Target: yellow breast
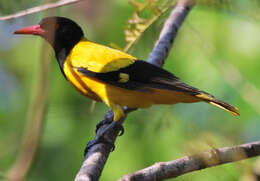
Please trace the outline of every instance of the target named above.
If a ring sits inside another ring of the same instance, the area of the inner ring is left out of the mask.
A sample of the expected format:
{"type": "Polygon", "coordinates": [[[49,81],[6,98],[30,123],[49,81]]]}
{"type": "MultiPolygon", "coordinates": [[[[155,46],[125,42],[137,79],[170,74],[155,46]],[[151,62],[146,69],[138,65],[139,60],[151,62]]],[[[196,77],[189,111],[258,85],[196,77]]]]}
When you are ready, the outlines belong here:
{"type": "MultiPolygon", "coordinates": [[[[86,76],[78,72],[74,67],[78,67],[85,68],[91,71],[96,72],[106,72],[115,71],[119,69],[127,66],[133,63],[136,59],[136,58],[121,51],[114,49],[101,45],[88,41],[84,38],[77,44],[73,48],[70,53],[67,57],[63,65],[64,73],[71,84],[79,91],[83,94],[94,100],[107,102],[107,90],[106,92],[107,87],[105,82],[102,82],[86,76]]],[[[121,80],[124,81],[126,78],[123,74],[121,80]]]]}
{"type": "Polygon", "coordinates": [[[83,79],[81,74],[75,71],[75,68],[74,70],[69,62],[70,61],[65,61],[63,68],[64,72],[65,76],[66,74],[67,79],[73,86],[75,88],[84,95],[88,97],[97,101],[101,101],[100,97],[93,91],[92,90],[90,87],[93,86],[93,80],[85,80],[88,78],[83,79]]]}

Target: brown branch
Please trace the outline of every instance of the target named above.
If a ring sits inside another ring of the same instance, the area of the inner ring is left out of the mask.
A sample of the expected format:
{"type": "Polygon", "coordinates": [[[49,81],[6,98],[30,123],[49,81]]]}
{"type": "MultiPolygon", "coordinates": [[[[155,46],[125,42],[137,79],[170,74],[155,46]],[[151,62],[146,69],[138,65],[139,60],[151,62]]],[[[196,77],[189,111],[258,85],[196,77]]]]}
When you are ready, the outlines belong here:
{"type": "Polygon", "coordinates": [[[149,181],[154,180],[158,181],[170,178],[175,178],[184,174],[203,169],[223,164],[242,160],[260,155],[260,141],[254,142],[232,147],[226,147],[218,149],[214,149],[209,151],[190,156],[186,156],[182,158],[173,161],[157,163],[151,166],[131,174],[129,174],[120,179],[120,181],[149,181]]]}
{"type": "Polygon", "coordinates": [[[24,16],[29,15],[35,13],[41,12],[46,10],[55,8],[67,5],[74,3],[76,3],[81,1],[83,0],[61,0],[56,2],[50,3],[49,3],[42,5],[31,8],[17,12],[16,13],[5,16],[0,17],[0,21],[8,20],[13,19],[24,16]]]}
{"type": "MultiPolygon", "coordinates": [[[[36,87],[34,88],[31,102],[30,106],[28,110],[27,121],[22,142],[22,144],[19,149],[19,152],[16,159],[14,164],[11,168],[6,175],[6,181],[22,181],[26,176],[34,160],[39,144],[44,125],[44,121],[46,109],[46,104],[48,88],[48,83],[50,71],[51,55],[51,49],[46,43],[42,44],[39,64],[38,65],[38,71],[36,71],[37,75],[36,83],[36,87]]],[[[48,13],[52,15],[54,14],[54,10],[48,13]]],[[[45,0],[45,2],[50,2],[54,0],[45,0]]]]}
{"type": "Polygon", "coordinates": [[[160,33],[158,41],[155,44],[154,48],[151,53],[148,59],[148,62],[158,66],[161,67],[168,56],[170,50],[172,46],[174,40],[177,35],[177,32],[180,27],[184,21],[190,10],[193,6],[195,2],[193,1],[195,0],[179,0],[177,5],[168,18],[165,22],[163,28],[160,33]]]}
{"type": "MultiPolygon", "coordinates": [[[[90,148],[85,156],[84,160],[80,169],[76,176],[75,181],[98,181],[99,178],[101,174],[107,159],[111,151],[111,146],[107,144],[101,143],[94,145],[90,148]]],[[[114,143],[119,133],[119,130],[115,129],[114,130],[110,130],[110,132],[106,133],[105,138],[111,142],[112,143],[114,143]]],[[[109,126],[106,124],[97,129],[96,138],[102,134],[103,130],[104,130],[109,126]]],[[[105,114],[105,119],[113,119],[113,114],[111,110],[110,110],[105,114]]],[[[124,108],[126,115],[133,110],[129,109],[125,106],[124,108]]],[[[121,124],[122,124],[125,119],[123,119],[122,121],[121,119],[121,124]]]]}
{"type": "Polygon", "coordinates": [[[46,103],[48,84],[48,78],[49,74],[50,62],[51,58],[50,57],[51,53],[49,48],[44,44],[41,52],[40,59],[38,67],[39,71],[35,71],[38,73],[40,72],[39,77],[37,76],[36,86],[34,90],[34,95],[32,96],[32,100],[28,111],[26,127],[24,131],[24,135],[21,146],[15,162],[11,169],[7,173],[6,180],[11,181],[20,181],[24,179],[29,170],[35,156],[39,143],[42,131],[43,130],[44,118],[46,107],[46,103]]]}
{"type": "MultiPolygon", "coordinates": [[[[164,60],[168,55],[169,51],[176,36],[177,32],[193,4],[193,0],[179,0],[177,6],[173,9],[171,14],[169,18],[164,25],[163,30],[161,33],[159,40],[158,40],[148,61],[149,62],[159,66],[163,66],[164,60]],[[155,51],[158,53],[153,53],[155,51]]],[[[110,146],[103,143],[99,143],[91,147],[86,155],[82,165],[74,181],[97,181],[101,174],[107,159],[110,153],[110,146]]],[[[114,143],[117,137],[119,130],[112,130],[105,135],[106,139],[110,140],[114,143]]],[[[104,130],[109,126],[107,125],[102,125],[99,129],[96,135],[96,139],[104,130]]],[[[114,118],[111,111],[105,115],[110,119],[114,118]]],[[[130,110],[126,109],[126,113],[130,110]]]]}

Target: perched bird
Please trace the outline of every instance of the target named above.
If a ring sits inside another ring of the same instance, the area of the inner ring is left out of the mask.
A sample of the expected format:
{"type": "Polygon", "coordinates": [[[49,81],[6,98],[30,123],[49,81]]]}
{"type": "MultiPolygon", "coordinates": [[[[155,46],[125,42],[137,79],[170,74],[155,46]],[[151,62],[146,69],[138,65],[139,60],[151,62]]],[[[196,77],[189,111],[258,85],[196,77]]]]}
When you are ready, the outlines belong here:
{"type": "Polygon", "coordinates": [[[80,92],[84,95],[94,100],[103,102],[111,108],[114,114],[114,121],[118,121],[124,116],[124,112],[121,106],[127,106],[131,108],[146,108],[156,104],[170,104],[183,103],[206,102],[223,109],[235,115],[239,115],[237,108],[215,98],[211,95],[207,93],[182,82],[181,80],[171,73],[154,65],[148,63],[119,50],[113,49],[93,42],[84,37],[83,31],[78,24],[68,18],[60,17],[46,17],[39,24],[17,30],[14,34],[29,34],[39,36],[48,41],[54,49],[61,71],[67,80],[80,92]]]}

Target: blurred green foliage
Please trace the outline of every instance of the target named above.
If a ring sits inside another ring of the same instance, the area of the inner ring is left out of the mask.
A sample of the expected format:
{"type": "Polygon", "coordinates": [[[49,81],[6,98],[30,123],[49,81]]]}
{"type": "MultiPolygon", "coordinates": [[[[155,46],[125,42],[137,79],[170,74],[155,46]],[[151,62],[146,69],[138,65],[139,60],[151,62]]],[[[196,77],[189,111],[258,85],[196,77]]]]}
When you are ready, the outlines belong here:
{"type": "MultiPolygon", "coordinates": [[[[181,28],[173,47],[164,67],[186,82],[210,93],[218,98],[236,106],[241,110],[241,116],[237,118],[219,109],[204,103],[171,105],[167,106],[155,106],[148,109],[139,110],[129,115],[124,125],[126,131],[124,135],[117,140],[115,150],[109,158],[102,175],[101,180],[105,181],[116,180],[123,175],[150,165],[156,162],[176,159],[183,156],[217,147],[229,146],[260,139],[258,107],[252,104],[242,96],[249,90],[244,84],[249,83],[258,90],[260,86],[260,80],[258,74],[260,67],[260,26],[257,16],[248,16],[238,10],[236,12],[201,4],[194,8],[181,28]],[[230,78],[236,80],[237,75],[232,73],[228,66],[230,64],[239,71],[243,79],[239,84],[232,85],[225,79],[230,78]],[[221,67],[227,68],[228,73],[224,75],[221,67]]],[[[82,96],[71,87],[60,72],[57,62],[53,56],[48,99],[48,109],[42,139],[38,153],[26,180],[31,181],[41,181],[72,180],[81,166],[85,144],[93,137],[96,123],[101,120],[108,109],[104,104],[98,103],[92,113],[89,109],[92,101],[82,96]]],[[[0,42],[0,161],[0,173],[8,170],[15,160],[20,144],[23,132],[34,81],[39,70],[36,69],[40,54],[42,41],[39,37],[19,36],[13,36],[12,32],[20,26],[34,24],[40,20],[42,14],[37,14],[0,24],[1,30],[11,26],[7,31],[1,31],[0,36],[8,37],[8,41],[0,42]]],[[[91,40],[107,45],[114,43],[123,48],[126,43],[124,39],[124,29],[127,25],[127,21],[136,9],[125,1],[119,0],[110,1],[100,0],[81,4],[76,4],[69,7],[62,7],[57,10],[57,15],[69,17],[77,21],[84,29],[87,37],[91,40]]],[[[245,161],[225,165],[186,175],[175,180],[200,181],[207,180],[216,181],[237,180],[253,165],[255,158],[245,161]]],[[[131,50],[132,54],[142,59],[147,59],[167,14],[147,30],[135,47],[131,50]]],[[[18,7],[17,1],[11,1],[1,0],[0,5],[1,13],[8,13],[16,11],[18,7]]],[[[249,3],[245,6],[253,12],[259,7],[249,3]]],[[[24,7],[32,6],[33,1],[24,0],[24,7]]],[[[259,95],[250,95],[258,102],[259,95]]]]}
{"type": "Polygon", "coordinates": [[[13,1],[7,0],[1,0],[0,3],[0,15],[3,15],[9,13],[14,13],[14,12],[28,8],[30,8],[34,6],[40,4],[38,3],[42,1],[32,0],[21,0],[17,1],[11,0],[13,1]]]}

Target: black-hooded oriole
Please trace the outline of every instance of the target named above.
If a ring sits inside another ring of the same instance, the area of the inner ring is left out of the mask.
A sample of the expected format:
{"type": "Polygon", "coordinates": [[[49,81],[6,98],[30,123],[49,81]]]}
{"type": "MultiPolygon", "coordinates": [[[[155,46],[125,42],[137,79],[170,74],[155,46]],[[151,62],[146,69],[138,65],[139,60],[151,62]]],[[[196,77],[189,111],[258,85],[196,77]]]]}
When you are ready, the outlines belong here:
{"type": "Polygon", "coordinates": [[[61,71],[67,80],[79,91],[86,96],[97,101],[101,101],[108,105],[112,110],[114,114],[114,120],[117,121],[124,116],[124,112],[121,106],[127,106],[131,108],[145,108],[155,104],[165,104],[190,103],[202,101],[209,103],[225,110],[235,115],[239,115],[237,108],[215,98],[211,95],[205,92],[184,83],[178,78],[170,72],[141,60],[124,52],[95,43],[85,38],[82,29],[73,21],[63,17],[46,17],[38,24],[17,30],[14,34],[26,34],[37,35],[47,40],[54,49],[61,71]]]}

